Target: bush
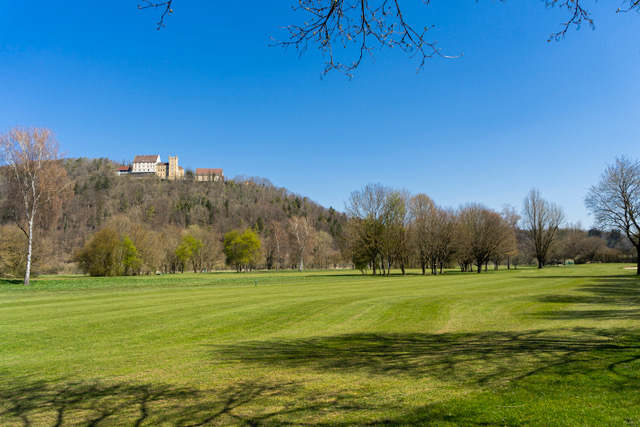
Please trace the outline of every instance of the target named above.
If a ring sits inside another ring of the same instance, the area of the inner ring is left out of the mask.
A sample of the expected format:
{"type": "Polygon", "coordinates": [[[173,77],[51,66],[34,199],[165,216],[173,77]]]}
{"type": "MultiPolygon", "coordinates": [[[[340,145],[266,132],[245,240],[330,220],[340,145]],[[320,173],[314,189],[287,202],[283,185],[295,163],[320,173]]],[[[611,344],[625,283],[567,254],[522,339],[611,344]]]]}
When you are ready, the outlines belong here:
{"type": "Polygon", "coordinates": [[[122,242],[117,232],[113,228],[105,227],[92,236],[81,251],[77,253],[75,258],[83,272],[92,276],[115,276],[124,274],[122,242]]]}
{"type": "Polygon", "coordinates": [[[24,277],[26,268],[26,239],[24,233],[18,228],[14,226],[0,226],[0,276],[5,277],[16,277],[14,278],[24,277]]]}

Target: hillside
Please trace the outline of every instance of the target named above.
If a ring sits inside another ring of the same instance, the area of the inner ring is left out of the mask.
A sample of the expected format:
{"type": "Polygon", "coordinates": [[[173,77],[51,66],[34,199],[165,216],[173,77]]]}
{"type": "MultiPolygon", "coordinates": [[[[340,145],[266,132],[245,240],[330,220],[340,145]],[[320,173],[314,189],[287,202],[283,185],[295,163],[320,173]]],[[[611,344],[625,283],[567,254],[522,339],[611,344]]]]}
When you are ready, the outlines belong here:
{"type": "MultiPolygon", "coordinates": [[[[305,216],[310,220],[316,232],[322,232],[331,237],[330,245],[331,251],[339,251],[342,229],[346,221],[345,214],[321,206],[305,197],[275,186],[267,179],[251,177],[240,177],[222,182],[197,182],[189,179],[175,181],[161,180],[154,176],[116,176],[117,164],[109,159],[94,159],[78,158],[64,160],[64,164],[73,186],[73,194],[63,205],[59,216],[48,219],[45,230],[41,233],[41,243],[35,267],[45,272],[56,272],[62,270],[64,264],[68,264],[91,235],[107,225],[118,228],[125,222],[127,229],[136,228],[155,234],[161,244],[167,244],[170,236],[179,236],[191,228],[199,228],[214,236],[215,240],[222,241],[223,236],[228,230],[251,228],[259,235],[265,248],[274,227],[285,230],[290,217],[305,216]]],[[[0,186],[0,203],[3,211],[2,224],[5,228],[5,234],[17,234],[15,230],[7,230],[11,223],[7,210],[7,188],[3,182],[0,186]]]]}

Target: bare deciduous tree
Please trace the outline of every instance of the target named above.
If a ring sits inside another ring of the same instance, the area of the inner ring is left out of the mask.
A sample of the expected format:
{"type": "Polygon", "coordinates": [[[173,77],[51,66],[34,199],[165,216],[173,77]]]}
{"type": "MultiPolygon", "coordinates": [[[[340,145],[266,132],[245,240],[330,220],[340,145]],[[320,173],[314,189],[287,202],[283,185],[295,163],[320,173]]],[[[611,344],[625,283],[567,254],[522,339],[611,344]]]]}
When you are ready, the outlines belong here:
{"type": "Polygon", "coordinates": [[[481,273],[482,269],[496,254],[504,253],[510,249],[515,239],[514,234],[508,223],[497,213],[479,204],[469,204],[462,207],[459,212],[460,232],[460,239],[463,252],[474,262],[478,269],[477,272],[481,273]]]}
{"type": "MultiPolygon", "coordinates": [[[[640,256],[640,162],[634,162],[624,157],[619,157],[614,164],[608,166],[602,175],[598,184],[591,187],[585,200],[586,206],[595,217],[597,223],[601,226],[608,226],[623,230],[636,249],[636,254],[640,256]]],[[[640,275],[640,257],[638,261],[637,274],[640,275]]]]}
{"type": "Polygon", "coordinates": [[[538,190],[532,188],[524,201],[522,218],[524,230],[527,232],[533,246],[538,263],[538,268],[542,269],[547,260],[551,248],[557,237],[558,229],[564,219],[564,214],[561,208],[555,204],[542,199],[538,190]]]}
{"type": "Polygon", "coordinates": [[[298,262],[298,270],[301,271],[304,269],[304,258],[313,246],[312,241],[315,235],[315,231],[312,225],[306,217],[292,217],[289,222],[289,229],[293,250],[295,251],[295,255],[298,262]]]}
{"type": "Polygon", "coordinates": [[[428,236],[430,242],[428,246],[428,257],[430,261],[433,275],[438,275],[438,269],[441,275],[445,262],[449,259],[456,250],[457,243],[456,238],[458,225],[456,215],[452,210],[436,207],[430,219],[430,224],[428,236]]]}
{"type": "MultiPolygon", "coordinates": [[[[508,205],[504,205],[501,214],[504,220],[508,223],[509,227],[513,230],[515,237],[517,229],[517,224],[521,218],[517,211],[516,207],[508,205]]],[[[514,241],[514,244],[512,250],[506,253],[507,261],[507,269],[511,269],[511,258],[518,255],[518,248],[517,241],[514,241]]]]}
{"type": "Polygon", "coordinates": [[[453,212],[436,206],[430,198],[423,194],[418,194],[411,199],[411,209],[414,220],[411,228],[414,245],[423,276],[426,272],[426,266],[429,265],[433,274],[438,274],[438,269],[442,272],[444,264],[456,248],[456,234],[457,220],[453,212]]]}
{"type": "Polygon", "coordinates": [[[429,218],[436,207],[431,198],[424,194],[417,194],[411,198],[410,204],[413,221],[411,228],[411,234],[417,256],[423,275],[426,275],[426,268],[429,258],[428,259],[429,252],[428,248],[429,236],[429,218]]]}
{"type": "Polygon", "coordinates": [[[265,250],[265,260],[267,269],[275,268],[277,272],[283,264],[285,256],[287,252],[287,245],[286,232],[281,223],[276,221],[272,221],[267,228],[267,235],[264,246],[265,250]]]}
{"type": "Polygon", "coordinates": [[[409,249],[409,237],[407,232],[411,220],[411,216],[409,206],[410,194],[405,190],[395,190],[387,189],[385,192],[384,206],[382,218],[383,230],[383,253],[382,261],[383,271],[386,263],[387,273],[388,276],[392,265],[395,261],[400,267],[403,275],[405,275],[410,254],[409,249]]]}
{"type": "Polygon", "coordinates": [[[384,235],[384,225],[383,221],[387,189],[383,186],[379,184],[369,184],[360,191],[354,191],[347,202],[346,207],[347,214],[349,218],[347,225],[347,238],[354,254],[361,258],[367,257],[373,269],[373,275],[377,274],[378,256],[382,254],[384,235]]]}
{"type": "Polygon", "coordinates": [[[66,172],[59,161],[58,145],[52,132],[48,129],[33,128],[29,129],[17,127],[4,134],[0,134],[0,161],[12,192],[11,208],[13,219],[27,237],[27,254],[24,286],[28,285],[30,280],[34,237],[36,222],[45,206],[60,198],[69,187],[69,183],[66,172]]]}

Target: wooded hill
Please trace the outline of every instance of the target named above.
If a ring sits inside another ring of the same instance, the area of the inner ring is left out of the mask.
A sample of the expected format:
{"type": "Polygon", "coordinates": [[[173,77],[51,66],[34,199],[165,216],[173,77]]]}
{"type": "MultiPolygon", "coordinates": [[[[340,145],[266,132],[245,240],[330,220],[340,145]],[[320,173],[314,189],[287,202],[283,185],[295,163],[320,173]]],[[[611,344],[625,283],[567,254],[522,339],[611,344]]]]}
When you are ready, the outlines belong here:
{"type": "MultiPolygon", "coordinates": [[[[239,177],[222,182],[199,182],[187,179],[175,181],[161,180],[155,176],[115,175],[118,164],[108,159],[75,158],[62,161],[73,186],[72,196],[64,201],[58,214],[42,219],[43,228],[39,232],[36,256],[36,271],[51,273],[56,272],[75,271],[74,257],[92,235],[105,226],[114,228],[123,235],[144,234],[147,241],[152,234],[152,245],[173,253],[176,248],[164,247],[174,245],[189,229],[210,235],[210,241],[222,242],[225,232],[252,228],[262,240],[262,257],[260,267],[278,261],[283,265],[297,262],[287,258],[285,239],[281,239],[281,259],[269,261],[269,240],[275,230],[284,231],[291,217],[306,217],[315,233],[321,233],[323,246],[307,249],[308,262],[313,266],[320,267],[319,263],[341,262],[341,235],[347,216],[331,208],[327,209],[306,198],[274,185],[265,178],[239,177]],[[313,257],[314,252],[323,251],[322,260],[313,257]]],[[[8,201],[8,189],[5,182],[0,182],[0,206],[2,210],[2,232],[5,249],[10,250],[17,264],[21,252],[20,231],[12,224],[8,201]]],[[[140,272],[151,272],[155,269],[161,270],[168,265],[160,254],[156,254],[140,272]]],[[[208,265],[212,268],[225,266],[221,249],[217,246],[215,255],[208,265]]],[[[6,253],[3,259],[5,274],[11,266],[10,254],[6,253]]]]}

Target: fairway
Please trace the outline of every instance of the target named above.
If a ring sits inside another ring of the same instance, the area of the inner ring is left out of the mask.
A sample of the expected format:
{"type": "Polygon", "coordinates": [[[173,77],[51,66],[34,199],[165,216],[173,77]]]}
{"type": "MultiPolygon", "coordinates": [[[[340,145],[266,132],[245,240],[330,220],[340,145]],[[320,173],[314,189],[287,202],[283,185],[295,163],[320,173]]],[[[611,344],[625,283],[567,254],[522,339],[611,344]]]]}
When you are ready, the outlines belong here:
{"type": "Polygon", "coordinates": [[[0,425],[271,425],[288,424],[355,425],[370,424],[409,425],[640,425],[640,278],[619,264],[490,271],[483,275],[450,271],[442,276],[372,277],[351,271],[224,273],[115,278],[59,277],[36,279],[26,290],[18,282],[0,279],[0,425]]]}

